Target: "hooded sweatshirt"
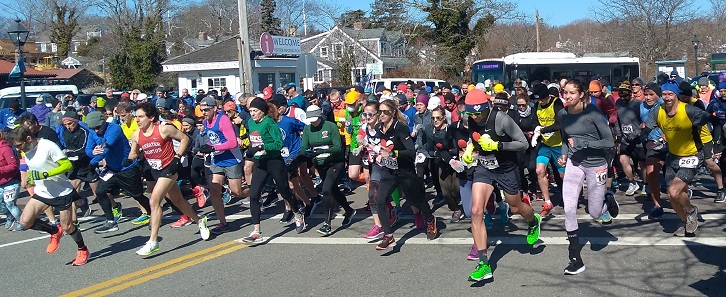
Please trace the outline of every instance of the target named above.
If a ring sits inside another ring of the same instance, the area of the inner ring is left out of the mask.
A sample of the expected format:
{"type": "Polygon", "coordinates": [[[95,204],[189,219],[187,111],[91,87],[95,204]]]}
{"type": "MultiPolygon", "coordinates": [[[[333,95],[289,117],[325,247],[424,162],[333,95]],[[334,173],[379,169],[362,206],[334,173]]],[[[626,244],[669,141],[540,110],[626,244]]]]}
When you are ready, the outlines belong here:
{"type": "Polygon", "coordinates": [[[0,186],[4,186],[8,185],[12,182],[15,183],[19,182],[18,178],[19,176],[19,161],[13,149],[10,145],[8,141],[4,140],[0,140],[0,186]]]}
{"type": "Polygon", "coordinates": [[[46,117],[49,113],[52,110],[44,104],[43,103],[39,103],[32,106],[32,107],[28,109],[28,112],[34,114],[38,120],[39,123],[46,123],[46,117]]]}

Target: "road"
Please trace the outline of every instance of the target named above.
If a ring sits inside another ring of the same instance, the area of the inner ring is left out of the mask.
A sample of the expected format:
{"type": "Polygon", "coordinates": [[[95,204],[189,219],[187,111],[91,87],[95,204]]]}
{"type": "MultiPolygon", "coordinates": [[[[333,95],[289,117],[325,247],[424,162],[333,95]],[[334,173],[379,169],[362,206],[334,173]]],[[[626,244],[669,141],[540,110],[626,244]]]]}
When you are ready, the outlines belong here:
{"type": "MultiPolygon", "coordinates": [[[[619,191],[621,214],[612,224],[603,226],[592,221],[582,207],[579,211],[581,236],[587,242],[582,253],[587,269],[578,276],[565,276],[562,272],[567,263],[567,244],[561,206],[542,224],[541,242],[532,247],[525,244],[526,223],[516,216],[504,226],[497,218],[490,234],[489,258],[494,270],[494,279],[472,284],[465,280],[476,264],[465,259],[472,241],[469,231],[470,222],[449,223],[450,210],[438,209],[440,237],[432,242],[412,227],[410,215],[395,230],[398,245],[394,250],[380,252],[362,236],[370,227],[373,221],[363,209],[367,192],[361,186],[348,198],[359,211],[351,227],[340,229],[340,214],[332,223],[336,233],[324,239],[315,231],[322,222],[321,208],[308,220],[309,230],[297,235],[292,227],[278,224],[281,203],[263,213],[262,229],[267,242],[249,247],[238,241],[251,230],[249,210],[234,201],[226,209],[233,231],[206,241],[200,241],[194,225],[172,230],[168,225],[178,217],[165,216],[160,234],[160,251],[148,258],[142,258],[134,253],[148,238],[148,227],[129,224],[136,210],[132,199],[121,199],[127,216],[117,232],[101,235],[88,231],[82,233],[92,253],[88,265],[73,268],[70,263],[75,256],[75,245],[69,237],[63,237],[59,251],[50,256],[44,252],[49,237],[35,231],[15,232],[0,231],[0,253],[4,269],[0,276],[4,296],[139,296],[152,294],[156,296],[277,296],[286,295],[347,296],[469,296],[494,293],[500,296],[634,296],[718,296],[726,289],[726,261],[724,257],[726,218],[725,204],[713,204],[713,193],[698,184],[692,201],[700,208],[702,220],[696,237],[682,239],[672,237],[678,222],[671,209],[659,222],[649,221],[643,213],[645,196],[626,197],[619,191]]],[[[94,229],[102,224],[98,205],[91,205],[95,212],[80,225],[84,229],[94,229]]],[[[211,215],[211,205],[201,210],[211,215]]],[[[703,177],[704,183],[711,188],[708,178],[703,177]]],[[[535,209],[539,210],[542,202],[535,202],[535,209]]]]}

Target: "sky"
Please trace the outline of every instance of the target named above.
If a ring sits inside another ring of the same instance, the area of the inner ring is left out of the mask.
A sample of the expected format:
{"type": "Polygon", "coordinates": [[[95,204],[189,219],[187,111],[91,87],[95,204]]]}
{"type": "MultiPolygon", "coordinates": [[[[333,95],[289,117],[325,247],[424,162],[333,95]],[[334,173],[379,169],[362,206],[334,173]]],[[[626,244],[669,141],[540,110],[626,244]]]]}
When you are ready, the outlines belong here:
{"type": "MultiPolygon", "coordinates": [[[[539,9],[540,16],[547,24],[556,26],[565,25],[576,20],[587,18],[590,13],[590,8],[600,2],[596,0],[579,0],[575,2],[581,5],[571,5],[575,1],[559,0],[508,0],[517,4],[519,11],[535,16],[535,9],[539,9]]],[[[374,0],[343,1],[341,0],[331,0],[342,4],[352,10],[361,9],[366,10],[370,10],[370,5],[374,0]]],[[[710,7],[709,0],[694,0],[696,5],[705,5],[710,7]]]]}

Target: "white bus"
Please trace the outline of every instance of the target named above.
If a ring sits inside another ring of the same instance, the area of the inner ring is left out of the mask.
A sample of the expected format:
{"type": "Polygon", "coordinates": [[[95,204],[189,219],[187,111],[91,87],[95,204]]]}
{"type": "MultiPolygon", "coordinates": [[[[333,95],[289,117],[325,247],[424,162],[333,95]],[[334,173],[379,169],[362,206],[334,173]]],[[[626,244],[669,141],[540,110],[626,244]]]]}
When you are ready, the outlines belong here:
{"type": "Polygon", "coordinates": [[[601,76],[612,83],[622,81],[626,79],[631,80],[640,75],[640,66],[638,58],[624,57],[576,57],[573,53],[551,52],[531,52],[510,55],[500,59],[488,59],[476,61],[472,66],[472,83],[482,83],[487,80],[498,80],[511,89],[513,81],[519,78],[529,82],[536,80],[547,80],[551,82],[556,82],[562,78],[584,77],[589,80],[592,76],[601,76]]]}

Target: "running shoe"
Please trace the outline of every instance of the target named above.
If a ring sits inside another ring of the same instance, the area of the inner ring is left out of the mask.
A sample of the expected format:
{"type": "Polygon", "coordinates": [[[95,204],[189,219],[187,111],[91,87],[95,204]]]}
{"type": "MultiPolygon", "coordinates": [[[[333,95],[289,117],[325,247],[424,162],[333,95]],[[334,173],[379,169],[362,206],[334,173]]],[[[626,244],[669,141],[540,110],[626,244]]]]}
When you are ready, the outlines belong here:
{"type": "Polygon", "coordinates": [[[675,232],[674,231],[673,236],[680,237],[685,237],[686,235],[686,222],[681,222],[680,221],[679,226],[675,232]]]}
{"type": "Polygon", "coordinates": [[[503,225],[505,226],[509,219],[509,213],[510,207],[506,202],[502,201],[498,203],[500,214],[500,220],[503,225]]]}
{"type": "Polygon", "coordinates": [[[433,240],[437,238],[438,232],[437,225],[437,221],[435,216],[434,215],[432,221],[427,222],[427,232],[426,230],[428,240],[433,240]]]}
{"type": "Polygon", "coordinates": [[[572,258],[569,263],[567,267],[564,270],[564,274],[567,275],[575,275],[581,273],[585,271],[585,266],[582,260],[580,259],[572,258]]]}
{"type": "Polygon", "coordinates": [[[663,216],[664,212],[661,206],[654,206],[650,211],[648,217],[648,219],[653,220],[657,220],[661,218],[663,216]]]}
{"type": "Polygon", "coordinates": [[[693,195],[693,191],[690,189],[688,189],[688,197],[689,201],[691,199],[693,195]]]}
{"type": "Polygon", "coordinates": [[[648,190],[649,192],[648,188],[647,183],[644,183],[642,187],[641,188],[641,195],[643,196],[647,196],[648,194],[648,190]]]}
{"type": "Polygon", "coordinates": [[[90,252],[89,251],[87,247],[83,247],[85,248],[78,249],[76,257],[72,263],[72,266],[81,266],[86,264],[88,260],[90,252]]]}
{"type": "Polygon", "coordinates": [[[395,240],[393,236],[393,234],[388,234],[384,235],[380,243],[376,246],[375,250],[385,250],[396,245],[395,240]]]}
{"type": "Polygon", "coordinates": [[[215,236],[223,234],[229,231],[228,226],[228,224],[223,224],[219,223],[221,224],[217,224],[214,228],[210,229],[210,233],[215,235],[215,236]]]}
{"type": "Polygon", "coordinates": [[[347,194],[352,193],[352,183],[350,179],[346,176],[343,181],[343,190],[344,194],[347,194]]]}
{"type": "Polygon", "coordinates": [[[536,221],[536,225],[534,226],[529,226],[528,229],[527,239],[527,243],[531,245],[535,244],[538,241],[540,233],[541,221],[541,216],[538,214],[534,214],[534,218],[536,221]]]}
{"type": "Polygon", "coordinates": [[[113,208],[112,207],[112,211],[114,222],[118,222],[122,217],[122,204],[118,202],[117,203],[117,207],[113,208]]]}
{"type": "Polygon", "coordinates": [[[159,246],[158,242],[155,242],[147,241],[143,247],[136,251],[136,254],[142,256],[148,256],[159,250],[159,246]]]}
{"type": "Polygon", "coordinates": [[[450,221],[452,223],[457,223],[461,221],[461,220],[465,218],[465,216],[461,210],[460,209],[453,212],[450,221]]]}
{"type": "Polygon", "coordinates": [[[189,225],[192,223],[192,220],[187,216],[183,214],[182,214],[179,219],[170,225],[171,228],[178,228],[189,225]]]}
{"type": "Polygon", "coordinates": [[[611,215],[609,211],[605,211],[599,218],[593,220],[604,225],[611,224],[612,222],[613,217],[611,215]]]}
{"type": "Polygon", "coordinates": [[[384,234],[381,227],[374,224],[370,230],[366,233],[365,233],[363,237],[366,239],[377,239],[381,238],[384,234]]]}
{"type": "MultiPolygon", "coordinates": [[[[272,193],[268,193],[266,197],[264,201],[263,200],[262,208],[265,209],[272,207],[278,202],[279,198],[277,195],[277,194],[272,193]]],[[[247,199],[247,200],[249,204],[249,199],[247,199]]]]}
{"type": "Polygon", "coordinates": [[[143,214],[141,215],[132,221],[132,224],[135,225],[145,225],[149,223],[150,221],[150,216],[147,214],[143,214]]]}
{"type": "Polygon", "coordinates": [[[119,230],[118,225],[115,221],[105,221],[103,225],[100,227],[94,230],[94,233],[99,234],[107,233],[119,230]]]}
{"type": "Polygon", "coordinates": [[[356,210],[354,208],[352,211],[344,213],[344,217],[342,222],[342,226],[350,226],[352,223],[353,219],[356,214],[356,210]]]}
{"type": "Polygon", "coordinates": [[[79,217],[87,217],[91,215],[92,211],[90,208],[87,198],[85,198],[84,201],[84,203],[78,207],[81,213],[81,216],[79,217]]]}
{"type": "Polygon", "coordinates": [[[50,235],[50,240],[46,250],[49,254],[56,252],[59,247],[59,244],[60,240],[64,234],[64,232],[63,228],[59,225],[56,227],[58,228],[56,233],[50,235]]]}
{"type": "Polygon", "coordinates": [[[629,186],[625,193],[626,196],[633,196],[640,188],[636,181],[631,181],[629,184],[629,186]]]}
{"type": "Polygon", "coordinates": [[[230,203],[232,196],[231,192],[227,185],[226,186],[225,184],[224,189],[222,196],[223,203],[226,205],[230,203]]]}
{"type": "Polygon", "coordinates": [[[554,208],[554,207],[551,201],[546,201],[543,203],[542,210],[540,213],[541,218],[542,217],[546,217],[551,213],[554,208]]]}
{"type": "Polygon", "coordinates": [[[478,265],[477,266],[473,272],[469,275],[468,280],[472,282],[475,282],[483,280],[492,278],[492,271],[490,265],[486,264],[482,261],[479,261],[478,265]]]}
{"type": "Polygon", "coordinates": [[[251,204],[250,200],[251,201],[249,197],[245,198],[244,198],[240,200],[240,204],[244,207],[250,208],[250,202],[251,204]]]}
{"type": "Polygon", "coordinates": [[[544,199],[543,195],[541,190],[537,189],[539,190],[536,190],[535,197],[535,201],[543,201],[544,199]]]}
{"type": "Polygon", "coordinates": [[[686,220],[685,231],[688,233],[693,233],[697,230],[698,226],[698,208],[694,205],[692,206],[693,210],[691,213],[687,213],[686,216],[686,220]]]}
{"type": "Polygon", "coordinates": [[[323,223],[321,227],[317,230],[318,233],[324,236],[328,236],[332,234],[332,230],[329,223],[323,223]]]}
{"type": "Polygon", "coordinates": [[[204,240],[208,240],[210,236],[210,232],[211,232],[207,224],[208,220],[206,216],[204,215],[203,215],[199,217],[198,224],[197,222],[200,235],[203,241],[204,240]]]}
{"type": "Polygon", "coordinates": [[[726,192],[723,191],[725,190],[720,190],[722,191],[718,191],[717,196],[714,200],[714,203],[722,203],[726,202],[726,192]]]}
{"type": "Polygon", "coordinates": [[[609,214],[614,218],[618,216],[620,208],[618,203],[612,191],[607,191],[605,194],[605,202],[606,202],[609,214]]]}
{"type": "Polygon", "coordinates": [[[293,217],[293,213],[292,210],[286,209],[283,214],[282,217],[279,222],[282,224],[287,224],[291,222],[293,217]]]}
{"type": "Polygon", "coordinates": [[[18,222],[17,221],[14,225],[14,227],[10,230],[13,231],[23,231],[25,230],[23,226],[18,222]]]}
{"type": "Polygon", "coordinates": [[[426,227],[425,221],[423,216],[421,212],[417,212],[419,213],[414,214],[414,221],[416,229],[420,230],[424,230],[426,227]]]}
{"type": "Polygon", "coordinates": [[[316,188],[320,187],[323,181],[322,180],[319,176],[316,176],[314,179],[314,187],[316,188]]]}
{"type": "Polygon", "coordinates": [[[531,207],[531,199],[529,193],[525,193],[522,195],[522,199],[521,199],[523,203],[531,207]]]}
{"type": "Polygon", "coordinates": [[[193,194],[197,201],[198,207],[202,209],[205,205],[207,200],[207,196],[205,195],[204,194],[204,189],[202,186],[198,185],[192,188],[192,190],[193,194]]]}
{"type": "Polygon", "coordinates": [[[466,259],[469,261],[478,261],[479,259],[478,249],[477,249],[476,245],[473,244],[470,249],[470,251],[466,259]]]}
{"type": "Polygon", "coordinates": [[[492,228],[493,226],[493,220],[492,216],[488,213],[485,212],[485,215],[484,220],[485,226],[487,230],[492,228]]]}
{"type": "Polygon", "coordinates": [[[7,230],[11,230],[12,228],[16,223],[15,219],[11,216],[7,215],[9,216],[6,216],[5,227],[7,230]]]}
{"type": "Polygon", "coordinates": [[[252,243],[260,241],[263,241],[263,237],[261,231],[257,230],[254,230],[250,232],[250,234],[246,237],[242,238],[242,241],[245,243],[252,243]]]}
{"type": "Polygon", "coordinates": [[[389,221],[391,226],[395,226],[398,222],[400,218],[400,216],[396,213],[395,208],[393,208],[389,203],[388,205],[389,217],[389,221]]]}
{"type": "Polygon", "coordinates": [[[296,227],[296,231],[298,234],[304,232],[307,226],[305,222],[305,218],[304,214],[300,213],[296,213],[294,219],[296,227]]]}

